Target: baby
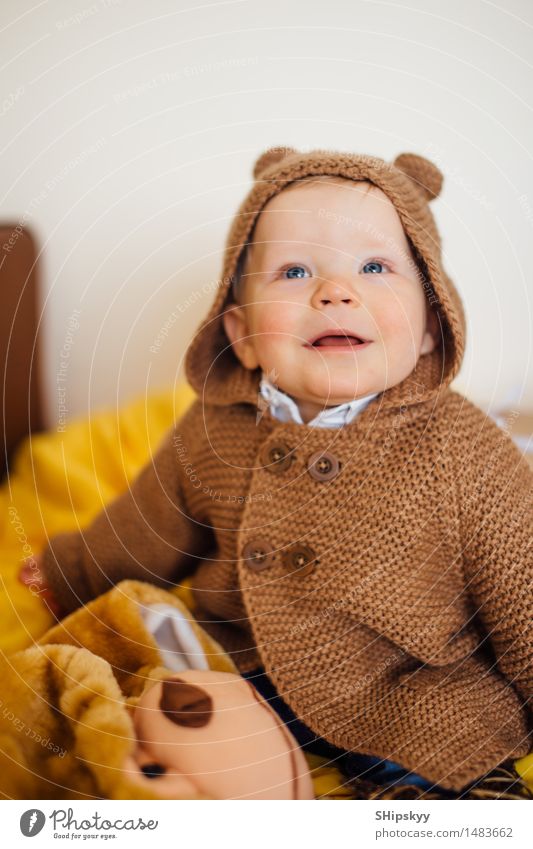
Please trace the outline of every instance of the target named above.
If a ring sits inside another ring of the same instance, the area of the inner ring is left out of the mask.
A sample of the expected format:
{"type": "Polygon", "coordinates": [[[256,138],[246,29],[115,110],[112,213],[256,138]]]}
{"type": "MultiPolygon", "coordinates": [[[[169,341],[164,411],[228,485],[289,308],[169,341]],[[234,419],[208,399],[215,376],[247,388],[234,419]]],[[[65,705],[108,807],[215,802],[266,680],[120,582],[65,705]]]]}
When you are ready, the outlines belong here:
{"type": "Polygon", "coordinates": [[[196,617],[275,707],[303,746],[343,759],[348,773],[458,791],[504,761],[526,755],[531,747],[533,674],[532,669],[533,473],[508,435],[449,385],[461,366],[465,342],[465,319],[459,294],[443,268],[439,236],[429,205],[440,192],[443,176],[432,162],[415,154],[401,154],[392,162],[357,154],[270,148],[254,164],[255,183],[236,214],[227,241],[221,281],[213,305],[186,352],[186,376],[198,396],[129,489],[106,508],[83,533],[65,533],[51,539],[40,561],[41,586],[60,613],[68,612],[127,577],[169,586],[190,578],[196,617]]]}

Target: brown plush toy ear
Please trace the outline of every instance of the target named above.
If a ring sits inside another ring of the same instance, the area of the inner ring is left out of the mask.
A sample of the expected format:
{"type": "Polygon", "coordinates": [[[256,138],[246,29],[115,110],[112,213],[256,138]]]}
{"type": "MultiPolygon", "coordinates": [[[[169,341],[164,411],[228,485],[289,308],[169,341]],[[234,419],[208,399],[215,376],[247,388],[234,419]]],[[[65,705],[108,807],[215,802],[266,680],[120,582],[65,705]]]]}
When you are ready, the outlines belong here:
{"type": "Polygon", "coordinates": [[[273,165],[281,161],[290,155],[297,152],[297,150],[291,147],[278,146],[269,148],[260,155],[256,161],[253,168],[253,176],[256,180],[260,178],[261,174],[273,165]]]}
{"type": "Polygon", "coordinates": [[[430,201],[439,195],[443,184],[443,175],[437,166],[429,160],[417,154],[411,153],[402,153],[395,158],[393,165],[407,175],[417,186],[423,193],[428,201],[430,201]]]}

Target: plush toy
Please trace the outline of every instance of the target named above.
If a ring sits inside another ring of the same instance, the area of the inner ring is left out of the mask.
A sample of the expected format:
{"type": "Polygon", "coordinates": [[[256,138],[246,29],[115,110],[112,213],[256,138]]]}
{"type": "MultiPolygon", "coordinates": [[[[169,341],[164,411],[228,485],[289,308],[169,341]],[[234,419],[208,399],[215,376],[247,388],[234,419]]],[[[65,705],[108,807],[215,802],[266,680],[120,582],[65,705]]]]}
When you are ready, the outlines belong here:
{"type": "Polygon", "coordinates": [[[6,798],[203,799],[311,799],[315,796],[305,756],[287,728],[252,685],[242,678],[223,649],[203,630],[176,595],[140,581],[123,581],[49,630],[34,646],[0,660],[0,791],[6,798]]]}

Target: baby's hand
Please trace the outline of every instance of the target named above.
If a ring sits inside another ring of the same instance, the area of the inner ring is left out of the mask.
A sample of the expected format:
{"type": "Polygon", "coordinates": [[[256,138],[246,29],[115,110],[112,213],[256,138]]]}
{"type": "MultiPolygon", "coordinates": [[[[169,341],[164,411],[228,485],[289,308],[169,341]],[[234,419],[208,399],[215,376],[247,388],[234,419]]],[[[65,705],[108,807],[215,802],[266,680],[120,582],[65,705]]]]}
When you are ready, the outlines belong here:
{"type": "Polygon", "coordinates": [[[47,587],[42,567],[42,555],[39,554],[26,558],[18,576],[19,580],[32,591],[35,595],[39,595],[50,611],[57,619],[62,618],[63,613],[51,590],[47,587]]]}

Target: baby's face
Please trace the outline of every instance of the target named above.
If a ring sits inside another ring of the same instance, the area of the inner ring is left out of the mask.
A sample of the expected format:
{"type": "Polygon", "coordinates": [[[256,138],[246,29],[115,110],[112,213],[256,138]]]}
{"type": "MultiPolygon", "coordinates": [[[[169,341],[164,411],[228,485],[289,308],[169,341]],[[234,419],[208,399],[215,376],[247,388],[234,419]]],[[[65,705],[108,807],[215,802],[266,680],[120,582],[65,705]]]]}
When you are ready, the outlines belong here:
{"type": "Polygon", "coordinates": [[[224,315],[224,327],[239,360],[249,370],[260,366],[276,385],[297,400],[305,422],[323,408],[382,391],[399,383],[412,372],[420,356],[433,350],[435,325],[416,264],[398,214],[388,197],[378,188],[367,183],[343,180],[292,187],[269,200],[256,223],[253,243],[249,246],[243,274],[240,305],[228,308],[224,315]],[[312,343],[319,334],[342,332],[366,342],[325,339],[319,344],[312,343]]]}

